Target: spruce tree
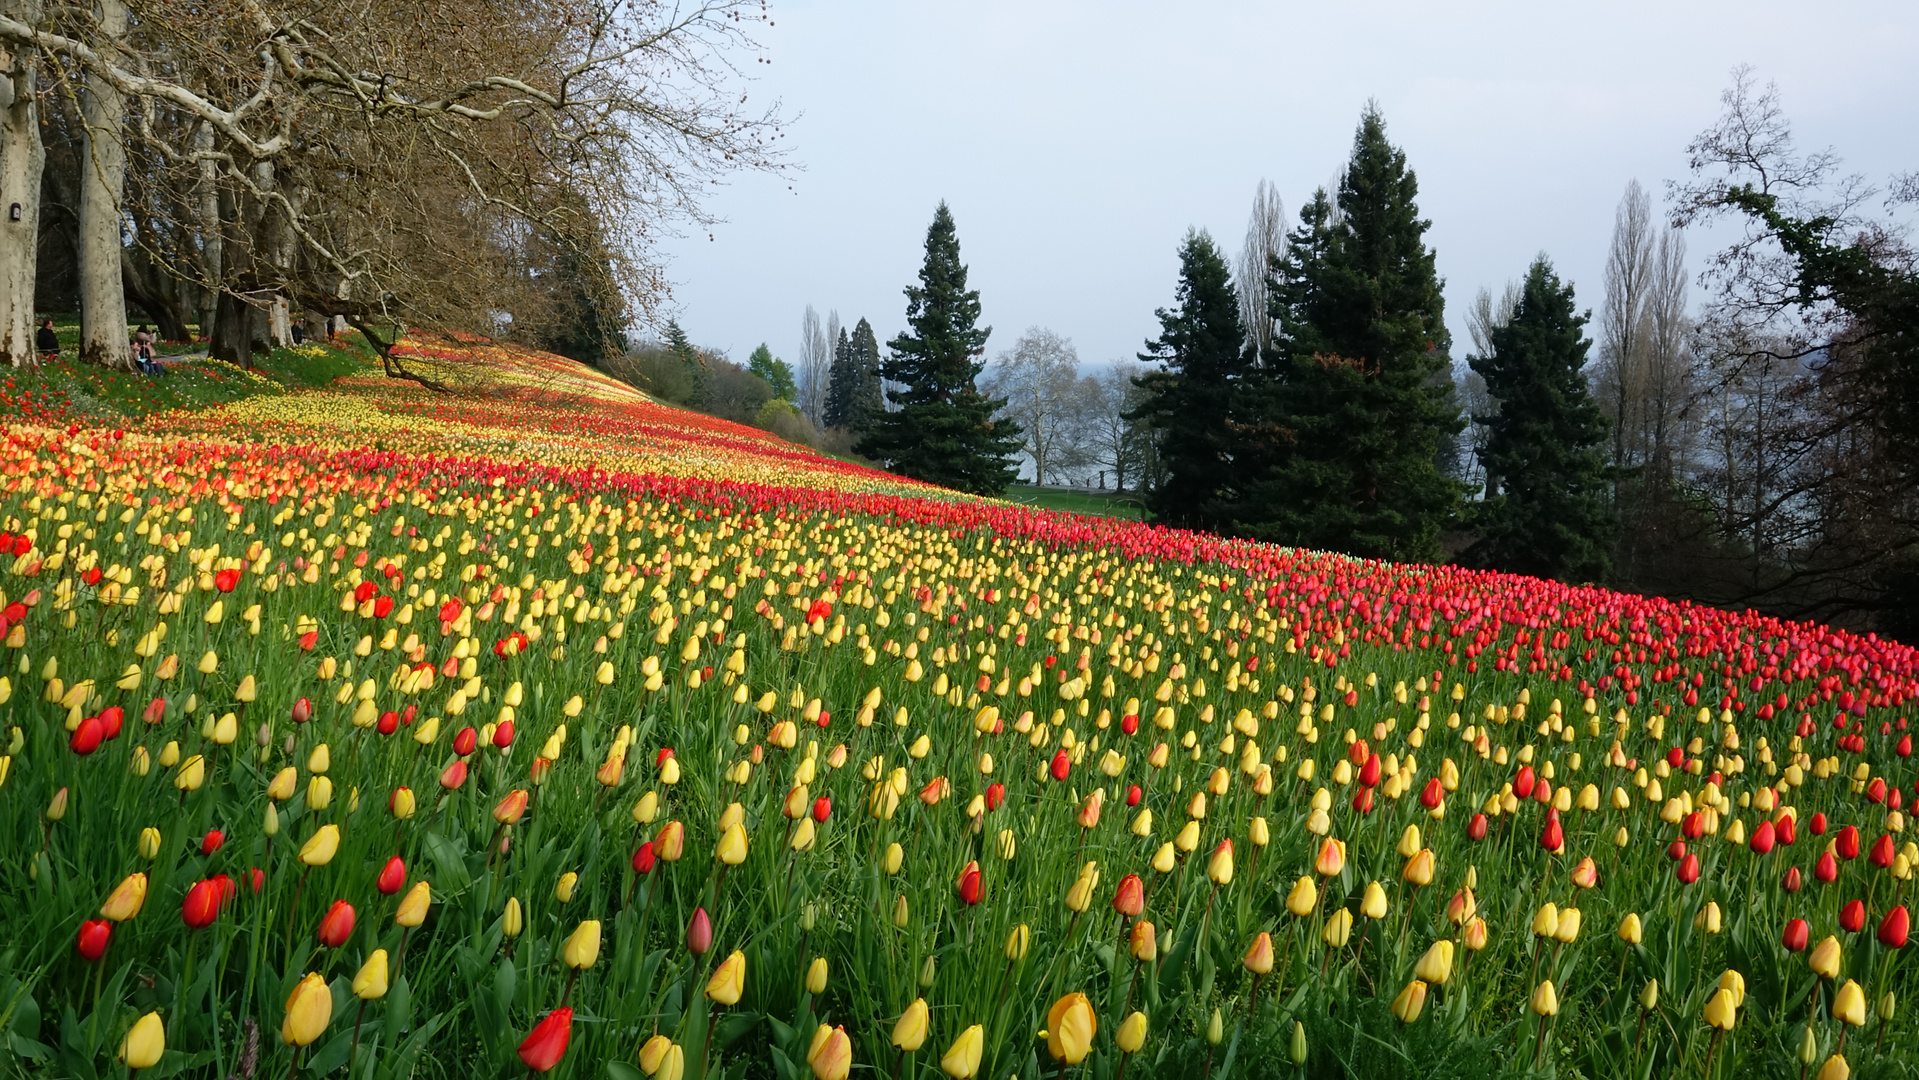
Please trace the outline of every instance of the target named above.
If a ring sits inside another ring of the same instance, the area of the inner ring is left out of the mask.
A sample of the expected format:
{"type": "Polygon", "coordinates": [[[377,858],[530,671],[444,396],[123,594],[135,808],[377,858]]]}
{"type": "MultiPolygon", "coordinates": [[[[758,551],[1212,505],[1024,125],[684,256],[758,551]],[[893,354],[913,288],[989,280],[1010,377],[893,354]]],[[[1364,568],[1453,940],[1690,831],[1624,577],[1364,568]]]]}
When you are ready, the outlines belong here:
{"type": "Polygon", "coordinates": [[[1418,217],[1416,179],[1402,152],[1388,143],[1381,115],[1370,105],[1362,119],[1335,197],[1321,189],[1304,209],[1273,285],[1272,309],[1279,324],[1273,367],[1275,381],[1263,403],[1272,461],[1260,466],[1256,497],[1235,530],[1277,542],[1398,560],[1433,561],[1441,557],[1440,531],[1457,513],[1464,485],[1446,475],[1442,464],[1446,446],[1465,425],[1453,395],[1440,280],[1423,237],[1430,223],[1418,217]]]}
{"type": "Polygon", "coordinates": [[[849,395],[849,407],[846,425],[852,431],[863,433],[868,430],[876,418],[884,414],[883,382],[880,370],[881,358],[876,336],[868,320],[862,317],[853,330],[850,342],[850,366],[854,379],[849,395]]]}
{"type": "Polygon", "coordinates": [[[855,452],[878,460],[901,475],[973,493],[999,494],[1018,475],[1014,457],[1020,445],[1018,426],[993,417],[1006,403],[986,397],[976,386],[989,329],[976,326],[980,312],[979,291],[966,289],[967,268],[961,263],[953,216],[942,200],[928,230],[920,285],[906,287],[908,329],[888,343],[890,355],[880,368],[881,375],[901,386],[886,395],[897,409],[877,415],[855,452]]]}
{"type": "Polygon", "coordinates": [[[829,381],[823,412],[824,426],[828,428],[846,428],[852,415],[852,400],[858,377],[854,364],[850,337],[843,327],[838,337],[829,371],[829,381]]]}
{"type": "Polygon", "coordinates": [[[1248,346],[1236,291],[1225,259],[1206,231],[1189,230],[1179,249],[1180,269],[1174,308],[1155,311],[1163,330],[1139,358],[1164,367],[1134,380],[1146,398],[1126,419],[1146,421],[1156,432],[1165,481],[1148,494],[1148,507],[1162,521],[1180,526],[1225,531],[1241,513],[1244,443],[1236,433],[1256,375],[1256,356],[1248,346]]]}
{"type": "Polygon", "coordinates": [[[1488,427],[1488,442],[1481,455],[1491,486],[1478,513],[1483,536],[1468,553],[1469,560],[1500,570],[1571,581],[1596,580],[1606,577],[1613,522],[1608,503],[1610,473],[1605,460],[1606,419],[1593,398],[1583,371],[1590,342],[1581,333],[1589,317],[1576,313],[1572,285],[1562,283],[1543,254],[1530,266],[1513,319],[1489,332],[1490,356],[1469,356],[1469,366],[1485,380],[1488,396],[1498,404],[1497,414],[1474,419],[1488,427]]]}

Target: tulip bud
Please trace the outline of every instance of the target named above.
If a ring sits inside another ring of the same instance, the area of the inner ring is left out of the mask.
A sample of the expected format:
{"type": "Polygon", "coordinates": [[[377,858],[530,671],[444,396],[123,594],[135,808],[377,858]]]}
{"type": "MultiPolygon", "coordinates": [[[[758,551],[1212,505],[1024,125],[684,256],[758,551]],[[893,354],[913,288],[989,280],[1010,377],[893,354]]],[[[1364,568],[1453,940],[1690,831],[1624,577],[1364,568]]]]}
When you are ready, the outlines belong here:
{"type": "Polygon", "coordinates": [[[1736,1006],[1733,1000],[1733,996],[1727,989],[1719,988],[1711,995],[1704,1009],[1703,1018],[1708,1025],[1721,1031],[1731,1031],[1736,1021],[1736,1006]]]}
{"type": "Polygon", "coordinates": [[[1148,1020],[1144,1012],[1134,1011],[1125,1018],[1116,1032],[1115,1041],[1122,1053],[1135,1053],[1142,1047],[1148,1031],[1148,1020]]]}
{"type": "Polygon", "coordinates": [[[1417,978],[1433,985],[1443,985],[1449,980],[1454,954],[1454,947],[1451,941],[1443,939],[1434,942],[1416,965],[1415,974],[1417,978]]]}
{"type": "Polygon", "coordinates": [[[969,1080],[977,1074],[983,1054],[984,1040],[984,1029],[982,1025],[976,1024],[965,1029],[949,1048],[940,1060],[941,1069],[953,1080],[969,1080]]]}
{"type": "Polygon", "coordinates": [[[601,923],[597,920],[585,920],[580,922],[563,946],[563,959],[568,966],[577,970],[582,970],[592,967],[597,961],[601,944],[601,923]]]}
{"type": "Polygon", "coordinates": [[[823,957],[816,957],[809,966],[806,974],[805,983],[807,992],[816,996],[823,993],[827,984],[829,971],[827,960],[823,957]]]}
{"type": "Polygon", "coordinates": [[[1274,957],[1270,933],[1261,932],[1254,938],[1243,959],[1243,965],[1256,975],[1270,974],[1274,966],[1274,957]]]}
{"type": "Polygon", "coordinates": [[[317,973],[309,973],[294,986],[287,1000],[280,1036],[286,1044],[298,1047],[308,1046],[318,1039],[330,1022],[332,1011],[332,995],[324,978],[317,973]]]}
{"type": "Polygon", "coordinates": [[[530,1071],[545,1073],[556,1067],[563,1058],[569,1043],[573,1014],[571,1008],[561,1007],[552,1011],[537,1024],[518,1047],[518,1055],[530,1071]]]}
{"type": "Polygon", "coordinates": [[[1637,913],[1628,913],[1621,922],[1617,934],[1618,938],[1624,943],[1636,945],[1643,941],[1643,925],[1637,913]]]}
{"type": "Polygon", "coordinates": [[[1391,1007],[1394,1016],[1403,1024],[1411,1024],[1419,1018],[1427,998],[1429,989],[1427,983],[1416,978],[1406,985],[1393,1000],[1391,1007]]]}
{"type": "Polygon", "coordinates": [[[1849,979],[1840,988],[1834,998],[1831,1010],[1832,1016],[1851,1026],[1862,1026],[1866,1020],[1866,1006],[1863,990],[1857,982],[1849,979]]]}
{"type": "Polygon", "coordinates": [[[385,949],[376,949],[356,973],[352,983],[352,992],[362,1000],[377,1000],[385,996],[388,990],[388,955],[385,949]]]}
{"type": "Polygon", "coordinates": [[[524,923],[523,910],[517,898],[510,897],[506,903],[502,917],[502,934],[509,939],[517,938],[523,929],[524,923]]]}
{"type": "Polygon", "coordinates": [[[1387,895],[1378,881],[1372,881],[1366,886],[1360,906],[1360,913],[1370,919],[1378,920],[1385,917],[1389,909],[1387,895]]]}
{"type": "Polygon", "coordinates": [[[1850,1068],[1845,1058],[1837,1053],[1827,1059],[1816,1076],[1816,1080],[1849,1080],[1850,1068]]]}
{"type": "Polygon", "coordinates": [[[118,1054],[118,1060],[135,1072],[153,1067],[159,1063],[165,1051],[165,1028],[157,1011],[150,1011],[137,1020],[123,1039],[118,1054]]]}
{"type": "Polygon", "coordinates": [[[703,906],[698,906],[690,919],[685,937],[685,943],[688,951],[697,956],[705,954],[711,947],[713,933],[710,918],[703,906]]]}
{"type": "Polygon", "coordinates": [[[705,993],[708,998],[720,1004],[730,1006],[738,1003],[743,993],[746,961],[743,952],[737,950],[724,959],[709,981],[705,993]]]}
{"type": "Polygon", "coordinates": [[[896,1023],[891,1036],[891,1044],[907,1053],[916,1052],[925,1041],[929,1028],[929,1010],[924,998],[917,998],[907,1008],[896,1023]]]}
{"type": "Polygon", "coordinates": [[[1311,913],[1316,908],[1318,897],[1317,887],[1310,876],[1301,876],[1295,883],[1288,895],[1285,903],[1289,912],[1295,916],[1303,918],[1311,913]]]}
{"type": "Polygon", "coordinates": [[[1214,1008],[1209,1018],[1206,1031],[1206,1039],[1209,1044],[1216,1046],[1223,1040],[1224,1032],[1222,1014],[1218,1008],[1214,1008]]]}
{"type": "Polygon", "coordinates": [[[1090,1002],[1085,994],[1074,992],[1061,998],[1050,1008],[1047,1019],[1047,1043],[1049,1052],[1053,1058],[1069,1066],[1079,1064],[1090,1052],[1098,1024],[1090,1002]]]}
{"type": "Polygon", "coordinates": [[[415,883],[402,900],[397,909],[394,920],[397,925],[408,928],[418,927],[425,921],[431,905],[431,889],[427,881],[422,880],[415,883]]]}
{"type": "Polygon", "coordinates": [[[1149,920],[1138,920],[1133,924],[1129,936],[1129,951],[1136,961],[1149,964],[1157,958],[1158,953],[1155,927],[1149,920]]]}
{"type": "Polygon", "coordinates": [[[574,896],[578,880],[577,872],[568,871],[562,874],[557,881],[555,889],[555,897],[562,904],[570,903],[574,896]]]}
{"type": "Polygon", "coordinates": [[[1537,1015],[1544,1017],[1556,1016],[1559,1006],[1554,986],[1551,980],[1545,980],[1540,983],[1531,996],[1529,1003],[1531,1010],[1537,1015]]]}

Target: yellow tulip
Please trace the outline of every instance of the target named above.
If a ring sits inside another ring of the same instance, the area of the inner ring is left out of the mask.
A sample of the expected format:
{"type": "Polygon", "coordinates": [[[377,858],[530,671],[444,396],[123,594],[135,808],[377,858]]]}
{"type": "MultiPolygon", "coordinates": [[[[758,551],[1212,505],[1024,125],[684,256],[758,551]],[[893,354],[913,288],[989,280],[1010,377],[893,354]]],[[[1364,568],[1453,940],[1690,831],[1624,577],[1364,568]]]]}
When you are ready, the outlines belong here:
{"type": "Polygon", "coordinates": [[[556,883],[555,896],[558,901],[563,904],[570,903],[574,895],[578,880],[578,876],[576,872],[569,871],[562,874],[556,883]]]}
{"type": "Polygon", "coordinates": [[[101,917],[114,922],[125,922],[138,915],[143,906],[147,890],[148,880],[144,873],[134,872],[123,879],[110,895],[100,910],[101,917]]]}
{"type": "Polygon", "coordinates": [[[1643,939],[1643,925],[1637,913],[1628,913],[1621,922],[1617,934],[1621,941],[1630,944],[1640,944],[1643,939]]]}
{"type": "Polygon", "coordinates": [[[1416,1021],[1422,1012],[1429,991],[1428,984],[1416,978],[1408,983],[1393,1000],[1391,1008],[1394,1015],[1402,1024],[1410,1024],[1416,1021]]]}
{"type": "Polygon", "coordinates": [[[748,842],[742,824],[735,822],[723,832],[716,849],[716,858],[722,863],[729,866],[737,866],[744,862],[748,853],[748,842]]]}
{"type": "Polygon", "coordinates": [[[278,771],[267,787],[266,795],[272,801],[283,801],[291,797],[294,792],[297,781],[297,770],[291,766],[287,766],[278,771]]]}
{"type": "Polygon", "coordinates": [[[1867,1008],[1862,988],[1856,981],[1848,979],[1840,988],[1834,998],[1831,1010],[1832,1016],[1851,1026],[1863,1026],[1867,1017],[1867,1008]]]}
{"type": "Polygon", "coordinates": [[[415,883],[403,898],[395,914],[395,924],[409,928],[417,927],[423,923],[429,911],[431,900],[431,889],[428,881],[422,880],[415,883]]]}
{"type": "Polygon", "coordinates": [[[516,938],[522,932],[524,924],[523,910],[517,898],[510,897],[505,905],[502,917],[502,931],[504,936],[509,939],[516,938]]]}
{"type": "Polygon", "coordinates": [[[852,1062],[852,1049],[850,1040],[843,1027],[830,1027],[822,1023],[817,1030],[807,1056],[807,1061],[816,1080],[844,1080],[849,1074],[852,1062]]]}
{"type": "Polygon", "coordinates": [[[1370,919],[1378,920],[1385,917],[1388,911],[1388,901],[1385,891],[1378,881],[1372,881],[1366,886],[1360,906],[1360,913],[1370,919]]]}
{"type": "Polygon", "coordinates": [[[1537,910],[1533,924],[1533,933],[1540,937],[1553,937],[1557,929],[1559,918],[1559,911],[1556,904],[1549,901],[1537,910]]]}
{"type": "Polygon", "coordinates": [[[1265,975],[1270,973],[1274,966],[1274,957],[1270,933],[1262,932],[1254,938],[1243,959],[1243,965],[1250,971],[1257,975],[1265,975]]]}
{"type": "Polygon", "coordinates": [[[600,951],[602,931],[600,920],[585,920],[580,923],[566,941],[563,951],[563,959],[568,966],[579,971],[592,967],[597,960],[600,951]]]}
{"type": "Polygon", "coordinates": [[[743,952],[736,950],[724,960],[709,981],[705,993],[709,999],[727,1006],[737,1004],[743,993],[745,973],[745,958],[743,952]]]}
{"type": "Polygon", "coordinates": [[[376,1000],[384,997],[389,989],[388,954],[384,949],[376,949],[356,973],[352,983],[352,992],[362,1000],[376,1000]]]}
{"type": "Polygon", "coordinates": [[[915,1052],[922,1046],[928,1034],[929,1022],[929,1008],[924,998],[917,998],[904,1012],[894,1026],[891,1038],[892,1045],[907,1053],[915,1052]]]}
{"type": "Polygon", "coordinates": [[[1404,880],[1416,886],[1425,886],[1430,884],[1435,874],[1435,857],[1431,849],[1422,849],[1409,860],[1403,873],[1404,880]]]}
{"type": "Polygon", "coordinates": [[[1317,887],[1310,876],[1301,876],[1289,892],[1285,903],[1289,913],[1302,918],[1312,913],[1316,907],[1318,898],[1317,887]]]}
{"type": "Polygon", "coordinates": [[[1009,934],[1005,944],[1004,955],[1009,962],[1017,962],[1024,959],[1030,946],[1030,928],[1023,923],[1015,927],[1009,934]]]}
{"type": "Polygon", "coordinates": [[[1531,1009],[1534,1013],[1543,1017],[1555,1017],[1559,1009],[1559,1004],[1554,986],[1551,980],[1545,980],[1540,983],[1531,996],[1529,1003],[1531,1009]]]}
{"type": "Polygon", "coordinates": [[[165,1051],[165,1029],[157,1011],[150,1011],[138,1019],[124,1037],[118,1055],[118,1060],[127,1065],[130,1070],[136,1071],[151,1068],[158,1064],[165,1051]]]}
{"type": "Polygon", "coordinates": [[[1089,1000],[1083,993],[1074,992],[1061,997],[1049,1011],[1047,1019],[1048,1035],[1047,1039],[1048,1049],[1053,1058],[1069,1065],[1078,1065],[1089,1054],[1097,1026],[1096,1018],[1089,1000]]]}
{"type": "Polygon", "coordinates": [[[1133,1053],[1138,1051],[1144,1043],[1148,1030],[1148,1020],[1144,1012],[1134,1011],[1122,1022],[1116,1033],[1115,1040],[1122,1053],[1133,1053]]]}
{"type": "Polygon", "coordinates": [[[173,782],[176,789],[189,792],[196,791],[203,785],[205,777],[205,765],[202,755],[195,754],[186,758],[179,766],[173,782]]]}
{"type": "Polygon", "coordinates": [[[1560,912],[1551,936],[1561,944],[1570,944],[1575,941],[1581,928],[1582,917],[1578,908],[1567,907],[1560,912]]]}
{"type": "Polygon", "coordinates": [[[1415,970],[1417,978],[1433,985],[1444,985],[1449,979],[1454,957],[1454,946],[1453,941],[1442,939],[1435,942],[1420,959],[1415,970]]]}
{"type": "Polygon", "coordinates": [[[1736,1021],[1736,1006],[1731,992],[1721,987],[1713,993],[1704,1009],[1704,1021],[1720,1031],[1731,1031],[1736,1021]]]}
{"type": "Polygon", "coordinates": [[[161,848],[162,838],[158,830],[152,827],[147,827],[142,830],[139,840],[139,852],[141,857],[150,861],[156,858],[161,848]]]}
{"type": "Polygon", "coordinates": [[[338,825],[329,823],[322,826],[303,844],[298,856],[299,860],[308,867],[326,866],[335,856],[339,848],[341,835],[338,825]]]}
{"type": "Polygon", "coordinates": [[[287,1000],[285,1017],[280,1034],[283,1042],[296,1047],[309,1046],[324,1033],[331,1019],[332,1005],[331,992],[324,978],[317,973],[309,973],[294,986],[287,1000]]]}
{"type": "Polygon", "coordinates": [[[1733,998],[1733,1004],[1735,1008],[1743,1007],[1746,994],[1745,982],[1741,973],[1732,969],[1727,969],[1719,980],[1718,987],[1730,993],[1733,998]]]}
{"type": "Polygon", "coordinates": [[[809,966],[805,981],[807,992],[817,996],[825,992],[829,975],[828,961],[823,957],[816,957],[809,966]]]}
{"type": "Polygon", "coordinates": [[[954,1080],[969,1080],[976,1075],[983,1055],[984,1030],[982,1025],[976,1024],[965,1029],[942,1056],[940,1063],[941,1069],[954,1080]]]}
{"type": "Polygon", "coordinates": [[[1823,1064],[1815,1080],[1849,1080],[1850,1070],[1848,1063],[1840,1054],[1834,1054],[1823,1064]]]}
{"type": "Polygon", "coordinates": [[[1809,956],[1808,965],[1815,972],[1826,979],[1835,979],[1839,973],[1842,954],[1840,944],[1834,936],[1827,936],[1816,945],[1809,956]]]}
{"type": "Polygon", "coordinates": [[[1353,923],[1353,915],[1349,909],[1342,907],[1327,918],[1321,934],[1322,940],[1327,946],[1335,949],[1344,947],[1349,939],[1353,923]]]}

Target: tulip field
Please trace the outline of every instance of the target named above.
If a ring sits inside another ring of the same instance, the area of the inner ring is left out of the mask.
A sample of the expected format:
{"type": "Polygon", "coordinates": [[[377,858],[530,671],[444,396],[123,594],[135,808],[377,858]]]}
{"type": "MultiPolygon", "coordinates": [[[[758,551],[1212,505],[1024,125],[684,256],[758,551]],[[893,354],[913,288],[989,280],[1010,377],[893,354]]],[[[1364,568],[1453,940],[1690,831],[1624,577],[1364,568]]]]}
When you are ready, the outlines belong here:
{"type": "Polygon", "coordinates": [[[1871,636],[1525,578],[1350,559],[959,497],[672,408],[556,357],[475,343],[415,350],[458,378],[450,395],[367,374],[326,388],[113,424],[11,419],[0,439],[0,1072],[7,1076],[759,1078],[1537,1077],[1904,1077],[1919,1074],[1908,942],[1916,846],[1905,809],[1919,794],[1906,711],[1919,696],[1919,651],[1871,636]]]}

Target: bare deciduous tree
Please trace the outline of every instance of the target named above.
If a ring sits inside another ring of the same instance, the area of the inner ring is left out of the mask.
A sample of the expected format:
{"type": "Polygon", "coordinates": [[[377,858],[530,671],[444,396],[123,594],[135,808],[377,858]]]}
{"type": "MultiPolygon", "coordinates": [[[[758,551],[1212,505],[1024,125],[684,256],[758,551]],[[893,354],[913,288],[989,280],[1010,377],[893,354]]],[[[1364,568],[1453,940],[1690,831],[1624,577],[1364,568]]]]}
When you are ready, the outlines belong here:
{"type": "Polygon", "coordinates": [[[799,404],[804,414],[817,426],[824,426],[824,408],[829,387],[832,356],[832,346],[815,308],[808,304],[803,315],[798,368],[798,384],[799,404]]]}
{"type": "Polygon", "coordinates": [[[1262,362],[1271,351],[1277,326],[1269,309],[1269,283],[1273,268],[1285,253],[1286,216],[1277,188],[1263,177],[1258,185],[1235,275],[1242,321],[1247,330],[1248,340],[1257,350],[1262,362]]]}
{"type": "Polygon", "coordinates": [[[983,393],[1008,401],[1002,411],[1023,429],[1023,454],[1031,465],[1036,483],[1063,482],[1071,470],[1084,464],[1080,429],[1086,411],[1081,400],[1077,353],[1071,341],[1048,329],[1036,326],[1025,331],[1010,350],[1002,352],[985,373],[983,393]]]}

